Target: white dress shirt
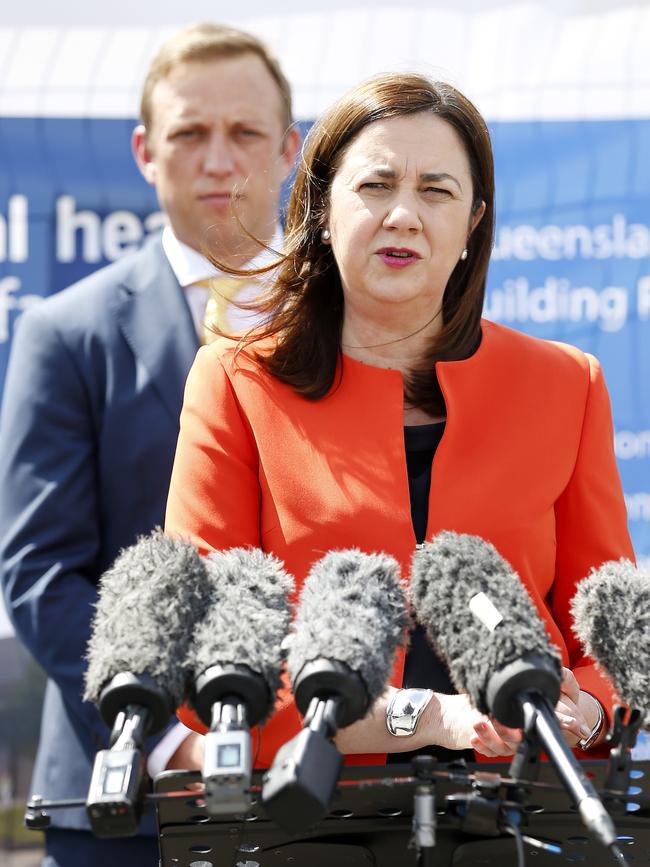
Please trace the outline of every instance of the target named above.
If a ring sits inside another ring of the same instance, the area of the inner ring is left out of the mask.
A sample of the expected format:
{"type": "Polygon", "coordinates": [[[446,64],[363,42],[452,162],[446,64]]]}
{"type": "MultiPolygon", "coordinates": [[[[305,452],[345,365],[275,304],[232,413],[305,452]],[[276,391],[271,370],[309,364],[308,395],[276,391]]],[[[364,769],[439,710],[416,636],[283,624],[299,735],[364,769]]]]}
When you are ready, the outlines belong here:
{"type": "MultiPolygon", "coordinates": [[[[208,279],[225,275],[211,263],[204,255],[177,239],[168,225],[163,231],[162,240],[163,249],[175,275],[187,298],[198,335],[202,335],[204,317],[209,291],[208,287],[197,284],[208,279]]],[[[259,322],[259,314],[248,310],[243,310],[232,304],[228,313],[228,324],[234,332],[244,331],[259,322]]],[[[260,292],[264,285],[266,274],[251,281],[242,280],[242,284],[233,297],[234,302],[248,302],[253,300],[260,292]]],[[[245,266],[254,269],[270,264],[277,257],[269,250],[264,248],[245,266]]],[[[282,231],[278,225],[269,245],[272,250],[281,251],[283,243],[282,231]]]]}

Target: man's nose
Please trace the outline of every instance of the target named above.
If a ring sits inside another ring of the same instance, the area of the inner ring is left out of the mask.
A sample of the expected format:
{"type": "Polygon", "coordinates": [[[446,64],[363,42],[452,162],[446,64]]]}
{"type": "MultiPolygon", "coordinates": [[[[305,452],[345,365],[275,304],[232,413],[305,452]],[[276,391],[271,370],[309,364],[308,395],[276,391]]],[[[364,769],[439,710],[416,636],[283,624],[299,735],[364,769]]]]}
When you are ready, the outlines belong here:
{"type": "Polygon", "coordinates": [[[208,174],[221,177],[228,176],[234,172],[235,163],[232,144],[227,137],[220,133],[213,133],[207,141],[204,156],[204,171],[208,174]]]}

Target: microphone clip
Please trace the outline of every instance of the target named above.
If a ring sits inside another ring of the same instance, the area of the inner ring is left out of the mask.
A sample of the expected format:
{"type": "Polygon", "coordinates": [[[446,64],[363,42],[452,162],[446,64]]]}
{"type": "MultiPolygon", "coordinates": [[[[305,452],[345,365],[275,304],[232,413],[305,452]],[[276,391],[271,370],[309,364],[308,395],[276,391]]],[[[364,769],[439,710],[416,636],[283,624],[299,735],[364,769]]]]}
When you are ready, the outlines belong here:
{"type": "Polygon", "coordinates": [[[524,784],[536,782],[539,775],[541,756],[541,744],[535,730],[535,713],[529,704],[524,709],[524,724],[522,730],[523,737],[517,751],[512,758],[508,775],[522,785],[511,788],[511,795],[515,800],[523,801],[530,788],[524,784]]]}
{"type": "Polygon", "coordinates": [[[626,814],[628,797],[627,793],[630,785],[631,753],[643,722],[643,716],[640,710],[636,708],[629,709],[623,706],[618,705],[614,707],[612,725],[604,743],[611,746],[608,770],[605,782],[605,789],[623,793],[620,797],[609,795],[604,798],[610,812],[617,814],[626,814]]]}
{"type": "Polygon", "coordinates": [[[636,743],[637,736],[643,722],[641,711],[635,707],[629,709],[624,706],[616,705],[613,711],[613,718],[612,725],[606,739],[606,744],[612,747],[612,749],[619,748],[623,750],[631,751],[636,743]]]}
{"type": "Polygon", "coordinates": [[[427,863],[432,854],[436,838],[436,807],[434,769],[436,762],[434,757],[427,755],[418,755],[412,759],[412,764],[418,783],[415,790],[413,803],[412,837],[408,848],[415,848],[419,859],[418,863],[427,863]]]}

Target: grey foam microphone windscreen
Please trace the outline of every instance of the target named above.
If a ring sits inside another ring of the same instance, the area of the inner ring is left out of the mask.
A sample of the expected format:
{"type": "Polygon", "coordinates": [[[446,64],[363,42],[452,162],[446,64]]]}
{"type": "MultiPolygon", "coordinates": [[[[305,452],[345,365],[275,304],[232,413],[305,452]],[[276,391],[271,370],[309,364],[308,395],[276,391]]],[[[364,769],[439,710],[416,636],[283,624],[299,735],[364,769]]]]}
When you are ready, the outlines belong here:
{"type": "Polygon", "coordinates": [[[477,709],[486,714],[490,712],[486,691],[491,675],[523,657],[542,656],[547,658],[560,676],[561,664],[558,650],[551,645],[544,625],[528,593],[512,568],[490,543],[476,536],[447,531],[439,534],[414,553],[412,565],[411,592],[416,615],[425,628],[430,639],[447,663],[453,683],[460,692],[466,692],[477,709]],[[482,619],[472,612],[478,605],[485,613],[482,619]],[[485,625],[494,614],[495,619],[490,626],[485,625]],[[498,614],[502,619],[497,625],[498,614]]]}
{"type": "Polygon", "coordinates": [[[110,569],[102,576],[99,586],[99,595],[87,652],[88,666],[85,678],[85,699],[97,702],[104,686],[116,675],[125,672],[148,675],[168,692],[177,707],[184,699],[187,686],[187,648],[193,623],[202,615],[205,608],[206,571],[203,559],[191,543],[166,537],[159,528],[121,552],[110,569]]]}
{"type": "Polygon", "coordinates": [[[295,588],[293,578],[284,570],[283,565],[277,558],[258,549],[233,548],[211,554],[206,560],[207,585],[209,601],[195,629],[189,652],[188,664],[192,666],[194,678],[215,665],[246,665],[265,680],[272,696],[279,689],[282,657],[281,645],[287,634],[291,617],[290,596],[295,588]]]}
{"type": "Polygon", "coordinates": [[[289,673],[293,684],[306,663],[320,659],[336,660],[345,664],[362,678],[371,704],[383,693],[390,675],[397,647],[404,638],[408,617],[397,562],[387,554],[367,554],[355,549],[330,552],[313,566],[302,587],[287,660],[289,673]]]}
{"type": "Polygon", "coordinates": [[[650,724],[650,575],[641,571],[628,560],[622,559],[605,563],[580,582],[571,605],[571,610],[574,620],[574,631],[588,654],[598,662],[611,678],[622,700],[643,712],[646,725],[650,724]]]}

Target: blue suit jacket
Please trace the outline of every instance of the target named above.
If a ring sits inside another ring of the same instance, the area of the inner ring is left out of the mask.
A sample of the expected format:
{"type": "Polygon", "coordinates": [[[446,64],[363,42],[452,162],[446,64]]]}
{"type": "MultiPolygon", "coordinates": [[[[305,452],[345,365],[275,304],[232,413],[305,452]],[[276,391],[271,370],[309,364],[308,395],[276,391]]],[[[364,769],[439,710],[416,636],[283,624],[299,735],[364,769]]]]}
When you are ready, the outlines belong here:
{"type": "MultiPolygon", "coordinates": [[[[163,521],[185,379],[198,346],[189,308],[164,254],[158,237],[138,252],[107,267],[24,313],[17,329],[7,375],[0,426],[0,566],[5,597],[16,631],[49,676],[32,790],[48,798],[86,798],[95,751],[106,746],[108,731],[92,704],[82,702],[84,659],[99,579],[121,549],[163,521]]],[[[89,828],[83,809],[53,812],[53,826],[89,828]]],[[[146,834],[155,831],[151,818],[143,825],[146,834]]]]}

